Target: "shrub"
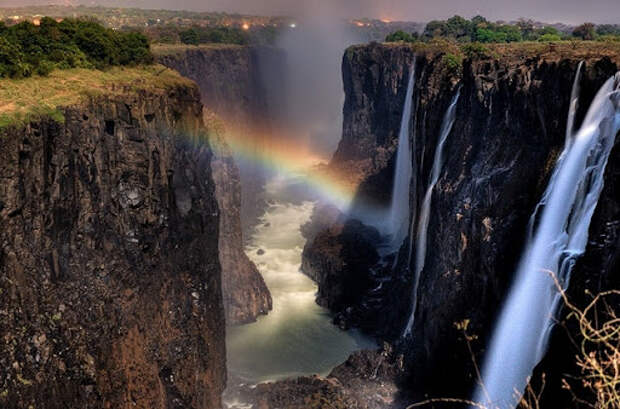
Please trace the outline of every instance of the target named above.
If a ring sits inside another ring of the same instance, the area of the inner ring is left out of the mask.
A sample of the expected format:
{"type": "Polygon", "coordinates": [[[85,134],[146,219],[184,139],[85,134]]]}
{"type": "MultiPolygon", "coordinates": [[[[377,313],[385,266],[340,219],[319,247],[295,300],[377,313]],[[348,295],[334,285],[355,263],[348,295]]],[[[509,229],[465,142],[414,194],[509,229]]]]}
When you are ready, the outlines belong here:
{"type": "Polygon", "coordinates": [[[41,76],[47,76],[54,70],[55,66],[52,62],[48,61],[41,61],[41,62],[36,68],[36,73],[41,76]]]}
{"type": "Polygon", "coordinates": [[[449,74],[457,76],[461,74],[461,66],[462,62],[460,58],[453,54],[449,53],[442,56],[442,62],[446,69],[449,74]]]}
{"type": "Polygon", "coordinates": [[[415,41],[417,37],[417,33],[416,32],[416,37],[412,36],[412,35],[401,30],[397,30],[399,31],[394,32],[385,37],[385,42],[413,42],[415,41]]]}
{"type": "Polygon", "coordinates": [[[475,59],[481,59],[490,58],[490,50],[486,47],[480,43],[471,43],[463,46],[462,49],[463,53],[468,57],[466,58],[475,59]]]}
{"type": "Polygon", "coordinates": [[[561,41],[561,39],[560,35],[554,34],[544,34],[538,38],[538,41],[543,42],[548,42],[561,41]]]}

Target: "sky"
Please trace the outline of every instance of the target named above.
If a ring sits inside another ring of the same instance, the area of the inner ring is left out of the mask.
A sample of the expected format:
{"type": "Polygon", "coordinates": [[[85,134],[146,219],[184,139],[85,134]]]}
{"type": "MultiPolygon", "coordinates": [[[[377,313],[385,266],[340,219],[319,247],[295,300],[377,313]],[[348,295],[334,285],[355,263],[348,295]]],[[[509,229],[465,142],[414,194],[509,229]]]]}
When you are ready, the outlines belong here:
{"type": "MultiPolygon", "coordinates": [[[[512,20],[522,17],[534,18],[541,21],[551,22],[580,23],[587,20],[599,23],[620,23],[620,0],[96,0],[97,4],[120,6],[133,6],[145,8],[159,8],[182,9],[201,11],[224,11],[248,14],[301,16],[309,14],[324,14],[329,13],[351,18],[368,17],[387,18],[395,20],[424,21],[446,18],[458,14],[468,17],[479,14],[494,20],[512,20]]],[[[34,2],[44,4],[53,1],[60,2],[61,0],[0,0],[0,6],[8,6],[23,5],[34,2]]],[[[86,3],[90,0],[66,0],[86,3]]]]}

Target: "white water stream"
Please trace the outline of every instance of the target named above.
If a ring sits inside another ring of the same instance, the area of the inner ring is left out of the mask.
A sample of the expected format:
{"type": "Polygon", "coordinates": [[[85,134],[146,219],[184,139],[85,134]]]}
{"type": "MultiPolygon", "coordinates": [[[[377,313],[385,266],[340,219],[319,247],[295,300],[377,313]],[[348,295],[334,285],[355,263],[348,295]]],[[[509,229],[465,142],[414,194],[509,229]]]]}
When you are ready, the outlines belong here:
{"type": "MultiPolygon", "coordinates": [[[[490,409],[510,409],[516,406],[534,368],[545,354],[550,333],[561,297],[551,274],[555,275],[563,288],[567,288],[574,262],[584,253],[588,239],[589,225],[603,186],[603,176],[610,152],[620,128],[619,88],[620,74],[607,81],[597,94],[579,131],[569,135],[563,152],[559,158],[545,193],[532,217],[529,237],[516,274],[514,283],[498,321],[483,368],[482,385],[475,393],[474,401],[484,405],[490,409]]],[[[576,103],[573,99],[568,124],[572,128],[576,103]]]]}
{"type": "MultiPolygon", "coordinates": [[[[460,94],[460,88],[453,98],[444,116],[433,160],[433,165],[427,190],[421,206],[421,211],[419,216],[418,225],[415,241],[415,264],[412,295],[412,310],[406,327],[404,331],[404,336],[410,335],[414,323],[417,301],[417,293],[420,276],[424,266],[426,256],[427,240],[427,235],[432,199],[433,190],[441,174],[444,162],[443,157],[443,152],[446,140],[452,129],[455,119],[456,107],[460,94]]],[[[412,247],[410,245],[409,261],[411,258],[411,251],[412,247]]]]}

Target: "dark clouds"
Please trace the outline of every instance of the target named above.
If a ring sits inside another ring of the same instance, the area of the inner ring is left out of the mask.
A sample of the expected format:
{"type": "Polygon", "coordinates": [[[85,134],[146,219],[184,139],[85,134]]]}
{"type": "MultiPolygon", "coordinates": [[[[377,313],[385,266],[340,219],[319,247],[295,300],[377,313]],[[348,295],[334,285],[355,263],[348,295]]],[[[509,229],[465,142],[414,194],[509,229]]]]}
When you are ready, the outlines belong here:
{"type": "MultiPolygon", "coordinates": [[[[250,14],[291,15],[325,14],[330,13],[348,17],[376,17],[403,20],[424,21],[437,18],[445,18],[455,14],[469,17],[479,13],[491,19],[515,19],[519,17],[528,17],[550,22],[580,23],[587,20],[597,22],[620,23],[620,0],[97,0],[96,4],[122,6],[134,6],[146,8],[164,8],[206,11],[226,11],[250,14]]],[[[0,0],[0,5],[9,6],[22,5],[32,2],[47,3],[51,0],[0,0]]]]}

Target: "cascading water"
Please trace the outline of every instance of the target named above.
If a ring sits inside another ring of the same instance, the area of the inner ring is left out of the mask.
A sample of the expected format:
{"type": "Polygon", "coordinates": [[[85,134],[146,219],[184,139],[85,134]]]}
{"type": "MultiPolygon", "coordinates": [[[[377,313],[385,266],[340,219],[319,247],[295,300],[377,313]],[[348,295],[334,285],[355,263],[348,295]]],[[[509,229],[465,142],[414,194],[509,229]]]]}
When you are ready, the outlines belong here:
{"type": "Polygon", "coordinates": [[[383,234],[389,238],[389,246],[390,252],[397,251],[407,235],[407,226],[409,225],[410,191],[410,186],[412,174],[412,154],[409,135],[412,107],[413,92],[415,81],[415,58],[411,69],[401,121],[398,144],[394,177],[394,183],[388,217],[388,224],[381,229],[383,234]]]}
{"type": "MultiPolygon", "coordinates": [[[[553,320],[561,298],[551,274],[555,276],[564,289],[568,286],[571,271],[577,258],[584,253],[588,238],[589,225],[603,186],[604,173],[608,158],[620,128],[620,73],[607,81],[597,94],[579,131],[568,138],[564,150],[557,163],[544,196],[530,220],[530,232],[514,283],[495,330],[485,364],[480,385],[475,394],[474,401],[491,409],[515,408],[527,384],[529,376],[546,351],[553,320]],[[537,212],[542,211],[539,222],[537,212]]],[[[572,126],[574,115],[573,99],[568,124],[572,126]]]]}
{"type": "MultiPolygon", "coordinates": [[[[432,197],[432,193],[441,173],[443,165],[443,150],[446,140],[452,129],[455,119],[456,107],[460,94],[460,88],[459,88],[445,114],[440,132],[437,146],[435,152],[429,184],[424,198],[422,204],[418,224],[415,243],[416,249],[416,255],[412,296],[412,310],[404,333],[404,337],[410,334],[413,326],[417,302],[417,291],[420,275],[425,263],[427,240],[427,232],[430,214],[432,197]]],[[[409,261],[410,261],[412,248],[410,245],[409,254],[409,261]]]]}
{"type": "Polygon", "coordinates": [[[408,230],[410,214],[410,188],[413,170],[412,161],[412,152],[409,135],[411,122],[416,61],[415,57],[411,67],[401,119],[396,156],[396,160],[394,172],[394,182],[390,204],[389,208],[379,209],[366,206],[362,203],[357,203],[349,212],[349,218],[361,220],[364,224],[376,228],[383,237],[383,242],[377,249],[382,256],[387,256],[398,252],[404,240],[408,235],[408,230]]]}

